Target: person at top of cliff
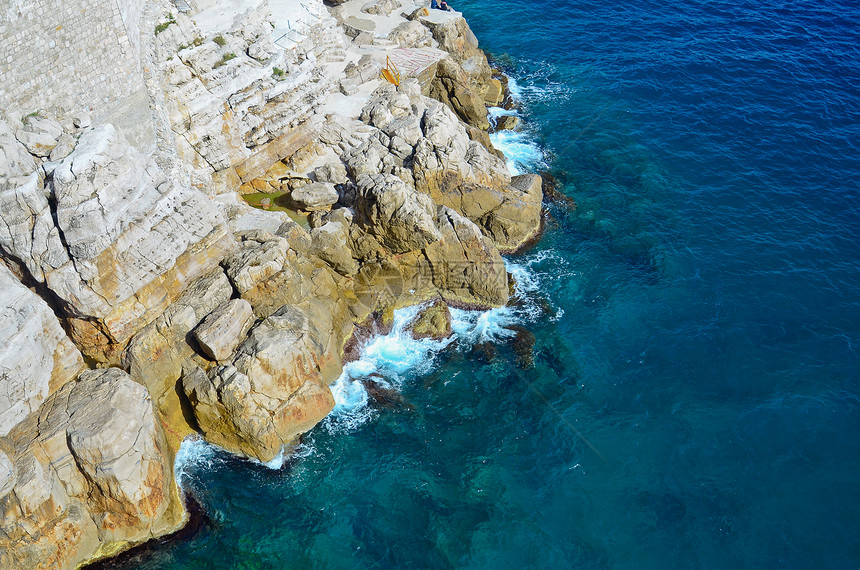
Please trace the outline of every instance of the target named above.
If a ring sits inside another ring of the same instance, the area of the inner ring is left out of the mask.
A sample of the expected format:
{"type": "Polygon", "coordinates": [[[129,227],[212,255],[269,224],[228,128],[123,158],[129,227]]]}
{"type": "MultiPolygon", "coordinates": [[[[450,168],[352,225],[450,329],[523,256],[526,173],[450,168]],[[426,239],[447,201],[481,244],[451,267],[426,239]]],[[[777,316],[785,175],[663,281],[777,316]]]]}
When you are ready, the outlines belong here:
{"type": "Polygon", "coordinates": [[[430,4],[430,8],[433,9],[440,9],[437,0],[431,0],[430,4]]]}
{"type": "Polygon", "coordinates": [[[441,0],[439,5],[439,9],[447,11],[453,11],[451,7],[447,4],[446,0],[441,0]]]}

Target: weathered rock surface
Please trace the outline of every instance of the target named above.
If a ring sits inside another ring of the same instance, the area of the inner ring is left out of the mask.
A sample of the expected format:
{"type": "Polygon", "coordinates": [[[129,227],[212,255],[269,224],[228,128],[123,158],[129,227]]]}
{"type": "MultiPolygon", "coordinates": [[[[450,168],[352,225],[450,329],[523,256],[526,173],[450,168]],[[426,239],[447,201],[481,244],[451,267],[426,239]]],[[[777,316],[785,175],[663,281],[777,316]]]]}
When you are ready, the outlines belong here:
{"type": "Polygon", "coordinates": [[[273,459],[284,446],[295,442],[296,437],[320,421],[334,407],[334,399],[321,373],[321,360],[326,347],[319,341],[328,334],[319,330],[300,309],[285,306],[257,325],[240,348],[232,363],[213,369],[208,376],[201,369],[194,369],[183,377],[183,387],[194,410],[195,418],[207,439],[229,450],[267,461],[273,459]]]}
{"type": "Polygon", "coordinates": [[[482,219],[481,224],[487,233],[495,242],[502,252],[515,252],[538,235],[540,231],[540,220],[543,194],[541,176],[533,174],[526,174],[513,177],[509,189],[505,194],[505,198],[498,207],[488,212],[482,219]]]}
{"type": "Polygon", "coordinates": [[[388,15],[395,9],[400,7],[400,3],[396,0],[374,0],[362,6],[361,12],[368,14],[379,15],[388,15]]]}
{"type": "Polygon", "coordinates": [[[450,337],[453,333],[451,324],[452,320],[450,311],[447,305],[441,299],[437,299],[427,306],[421,309],[414,319],[407,324],[406,328],[411,334],[416,339],[430,338],[436,340],[440,340],[450,337]]]}
{"type": "MultiPolygon", "coordinates": [[[[540,228],[541,186],[531,178],[518,180],[514,185],[504,160],[489,151],[486,146],[470,138],[466,128],[449,107],[421,95],[415,81],[407,81],[397,88],[385,86],[379,88],[362,111],[361,120],[378,130],[342,155],[350,173],[358,182],[368,176],[391,175],[400,179],[408,189],[413,188],[430,196],[436,204],[450,207],[474,222],[506,253],[515,251],[537,234],[540,228]]],[[[381,233],[370,230],[377,238],[381,233]]],[[[359,204],[356,214],[361,214],[359,204]]]]}
{"type": "Polygon", "coordinates": [[[435,205],[430,197],[409,189],[403,181],[395,176],[382,174],[372,175],[364,174],[358,180],[358,194],[356,206],[357,222],[369,233],[376,237],[378,241],[394,253],[401,253],[421,249],[441,238],[441,234],[436,226],[435,213],[435,205]]]}
{"type": "Polygon", "coordinates": [[[423,252],[429,266],[428,270],[433,282],[446,301],[480,307],[502,306],[507,302],[509,295],[507,275],[504,263],[498,250],[492,242],[484,236],[476,224],[452,209],[440,206],[438,213],[442,238],[423,252]]]}
{"type": "Polygon", "coordinates": [[[59,298],[69,323],[73,339],[91,357],[106,362],[117,362],[121,348],[136,331],[159,315],[189,284],[213,268],[233,247],[233,240],[220,214],[202,194],[169,180],[153,161],[140,156],[110,125],[84,131],[74,151],[58,165],[46,190],[42,188],[39,179],[31,173],[24,184],[0,194],[3,201],[5,229],[0,228],[0,248],[25,265],[34,279],[45,284],[59,298]],[[50,194],[56,215],[44,194],[50,194]]]}
{"type": "Polygon", "coordinates": [[[327,210],[338,201],[339,197],[338,193],[333,184],[325,182],[314,182],[292,190],[290,197],[300,209],[307,211],[316,211],[327,210]]]}
{"type": "Polygon", "coordinates": [[[459,64],[449,57],[440,60],[437,65],[436,76],[431,85],[430,96],[450,106],[464,122],[483,130],[487,130],[490,125],[488,119],[484,98],[475,91],[469,84],[470,78],[459,64]]]}
{"type": "Polygon", "coordinates": [[[338,162],[332,162],[318,167],[313,171],[314,177],[317,182],[326,182],[334,184],[345,184],[348,180],[346,169],[342,163],[338,162]]]}
{"type": "Polygon", "coordinates": [[[471,85],[482,95],[492,75],[492,71],[487,61],[486,55],[478,48],[478,40],[461,14],[430,10],[428,14],[419,16],[418,20],[429,29],[440,48],[448,52],[459,63],[469,76],[471,85]]]}
{"type": "Polygon", "coordinates": [[[18,141],[10,127],[6,122],[0,120],[0,190],[13,188],[19,184],[15,179],[27,176],[36,171],[36,162],[25,146],[18,141]]]}
{"type": "MultiPolygon", "coordinates": [[[[163,438],[146,389],[133,381],[120,369],[85,371],[78,381],[68,383],[44,402],[38,414],[32,414],[9,433],[8,440],[14,450],[3,462],[14,471],[14,484],[0,500],[0,567],[13,569],[73,567],[104,552],[110,552],[119,544],[139,542],[178,526],[182,521],[182,509],[164,450],[163,438]]],[[[4,489],[10,485],[7,474],[4,489]]]]}
{"type": "Polygon", "coordinates": [[[213,181],[215,192],[231,191],[232,184],[248,182],[266,171],[270,165],[313,143],[315,134],[308,120],[333,88],[334,81],[319,64],[329,59],[342,58],[343,34],[335,28],[334,18],[323,16],[308,33],[313,33],[318,41],[300,43],[288,51],[275,46],[270,39],[272,27],[268,20],[268,7],[264,4],[250,10],[227,31],[218,34],[223,40],[223,45],[213,41],[216,35],[201,42],[201,33],[190,19],[180,14],[176,24],[157,36],[168,113],[181,157],[213,181]]]}
{"type": "Polygon", "coordinates": [[[0,264],[0,437],[6,436],[11,429],[39,407],[49,394],[76,376],[84,366],[80,352],[66,335],[55,315],[44,301],[24,286],[4,267],[0,264]]]}
{"type": "Polygon", "coordinates": [[[194,332],[194,336],[205,354],[212,359],[220,361],[226,360],[231,356],[250,328],[254,321],[253,311],[250,303],[243,299],[233,299],[221,305],[206,317],[194,332]]]}
{"type": "Polygon", "coordinates": [[[194,349],[188,342],[189,336],[205,317],[229,300],[233,292],[230,282],[224,272],[219,268],[195,282],[153,322],[149,324],[133,337],[123,356],[123,363],[133,379],[145,385],[161,410],[174,407],[166,405],[162,398],[173,396],[173,387],[181,375],[183,364],[194,355],[194,349]]]}
{"type": "Polygon", "coordinates": [[[60,138],[64,132],[61,125],[56,121],[49,119],[36,116],[28,116],[25,120],[23,127],[16,132],[16,137],[26,148],[31,154],[41,157],[48,157],[57,145],[60,138]]]}
{"type": "MultiPolygon", "coordinates": [[[[340,76],[340,92],[367,98],[365,83],[379,81],[380,55],[396,46],[444,48],[452,55],[422,72],[422,80],[377,88],[360,111],[351,101],[339,115],[340,94],[329,97],[340,67],[325,63],[344,60],[344,34],[331,17],[310,7],[295,46],[274,45],[266,2],[258,3],[217,33],[180,12],[170,26],[139,46],[148,89],[143,114],[151,111],[157,141],[144,152],[132,147],[113,127],[80,112],[58,121],[18,113],[11,124],[0,121],[0,458],[0,567],[72,567],[175,528],[183,517],[171,471],[172,454],[184,436],[198,429],[209,442],[266,462],[324,417],[335,404],[327,383],[338,376],[345,339],[372,315],[390,316],[395,307],[436,299],[410,326],[417,337],[443,338],[451,333],[448,306],[504,306],[511,291],[500,251],[516,251],[540,228],[540,177],[512,177],[488,139],[485,100],[498,100],[499,90],[476,40],[460,14],[421,10],[403,20],[397,0],[362,0],[366,18],[346,17],[345,31],[368,48],[340,76]],[[234,190],[271,193],[271,211],[252,210],[234,190]],[[74,343],[93,361],[127,368],[81,372],[84,360],[74,343]],[[435,100],[424,96],[433,77],[435,100]],[[278,211],[295,205],[305,213],[278,211]]],[[[383,382],[373,382],[379,401],[390,401],[383,382]]]]}
{"type": "Polygon", "coordinates": [[[432,34],[427,28],[418,22],[413,20],[401,24],[394,28],[388,37],[388,40],[393,42],[404,48],[413,48],[430,47],[434,45],[432,34]]]}
{"type": "Polygon", "coordinates": [[[354,275],[358,271],[358,266],[348,246],[349,234],[348,226],[341,221],[331,220],[311,231],[312,244],[310,252],[330,265],[340,274],[346,276],[354,275]]]}

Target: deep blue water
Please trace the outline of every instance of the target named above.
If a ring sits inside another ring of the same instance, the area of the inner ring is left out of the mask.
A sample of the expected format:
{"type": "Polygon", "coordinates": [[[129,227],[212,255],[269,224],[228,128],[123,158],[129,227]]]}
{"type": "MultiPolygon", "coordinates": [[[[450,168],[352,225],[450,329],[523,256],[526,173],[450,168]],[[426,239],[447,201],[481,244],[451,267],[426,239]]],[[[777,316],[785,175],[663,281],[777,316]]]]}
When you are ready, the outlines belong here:
{"type": "Polygon", "coordinates": [[[683,0],[610,2],[459,0],[454,7],[463,10],[484,47],[516,79],[526,130],[499,142],[529,169],[549,169],[579,208],[554,207],[545,237],[534,250],[510,260],[528,299],[525,308],[465,323],[458,346],[416,346],[394,336],[369,358],[413,405],[373,411],[353,401],[311,432],[299,456],[277,471],[195,446],[183,480],[213,519],[193,537],[136,559],[129,568],[859,568],[860,558],[860,101],[860,7],[844,0],[732,2],[683,0]],[[534,367],[529,369],[499,326],[514,319],[536,333],[534,367]],[[471,350],[472,341],[496,340],[497,358],[471,350]]]}

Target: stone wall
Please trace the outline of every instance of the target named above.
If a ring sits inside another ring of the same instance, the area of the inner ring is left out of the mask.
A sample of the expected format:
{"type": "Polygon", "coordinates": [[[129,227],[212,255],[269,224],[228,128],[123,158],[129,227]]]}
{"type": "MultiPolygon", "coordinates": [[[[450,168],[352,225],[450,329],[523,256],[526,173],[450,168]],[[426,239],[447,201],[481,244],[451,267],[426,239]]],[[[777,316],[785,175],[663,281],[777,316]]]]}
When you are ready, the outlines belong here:
{"type": "Polygon", "coordinates": [[[56,107],[69,111],[92,109],[95,115],[103,113],[143,87],[138,61],[140,0],[0,0],[0,105],[8,112],[16,111],[26,113],[56,107]]]}

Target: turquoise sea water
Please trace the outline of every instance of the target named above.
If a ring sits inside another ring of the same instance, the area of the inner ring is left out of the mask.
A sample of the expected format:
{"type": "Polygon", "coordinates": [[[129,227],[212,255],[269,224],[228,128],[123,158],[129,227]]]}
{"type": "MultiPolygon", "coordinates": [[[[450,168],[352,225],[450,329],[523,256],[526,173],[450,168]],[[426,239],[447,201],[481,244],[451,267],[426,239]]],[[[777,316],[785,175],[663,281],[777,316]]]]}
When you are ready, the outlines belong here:
{"type": "Polygon", "coordinates": [[[514,79],[526,128],[496,139],[522,170],[550,170],[579,208],[555,207],[540,245],[509,260],[526,301],[520,308],[481,315],[457,313],[458,340],[449,345],[409,342],[396,333],[375,343],[349,371],[353,377],[379,370],[405,399],[381,410],[365,406],[362,391],[345,376],[338,386],[339,409],[309,434],[299,454],[277,469],[238,460],[198,443],[184,448],[182,480],[210,518],[193,534],[126,559],[129,568],[860,568],[860,271],[860,7],[844,0],[734,2],[686,0],[607,2],[461,0],[454,5],[463,11],[484,46],[514,79]],[[509,336],[506,324],[522,324],[535,334],[533,364],[524,347],[509,336]]]}

